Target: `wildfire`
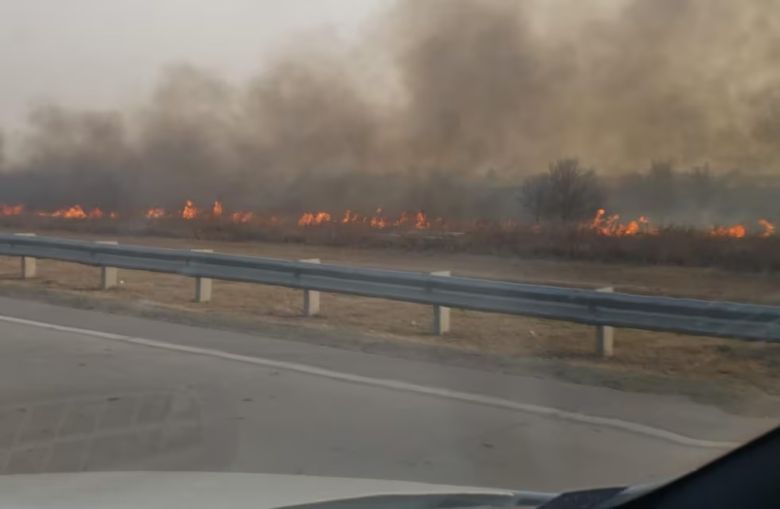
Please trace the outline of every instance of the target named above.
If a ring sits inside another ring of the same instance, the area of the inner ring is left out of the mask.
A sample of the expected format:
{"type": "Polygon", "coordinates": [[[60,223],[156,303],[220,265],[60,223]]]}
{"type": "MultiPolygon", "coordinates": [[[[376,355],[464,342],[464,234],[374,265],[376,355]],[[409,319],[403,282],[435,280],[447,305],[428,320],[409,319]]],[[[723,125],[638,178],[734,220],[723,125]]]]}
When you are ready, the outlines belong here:
{"type": "Polygon", "coordinates": [[[775,232],[775,227],[772,223],[765,219],[760,219],[756,222],[765,230],[758,235],[764,238],[771,237],[775,232]]]}
{"type": "Polygon", "coordinates": [[[422,229],[427,229],[431,226],[426,215],[423,211],[419,211],[415,216],[415,228],[419,230],[422,229]]]}
{"type": "Polygon", "coordinates": [[[222,216],[223,212],[223,206],[221,202],[217,200],[213,204],[211,212],[211,216],[214,218],[219,218],[222,216]]]}
{"type": "Polygon", "coordinates": [[[351,210],[347,209],[344,214],[341,220],[341,224],[347,224],[360,222],[360,216],[356,213],[352,212],[351,210]]]}
{"type": "Polygon", "coordinates": [[[603,236],[634,236],[640,234],[655,234],[658,232],[657,228],[652,227],[649,219],[645,216],[640,216],[637,220],[632,220],[627,223],[620,223],[620,215],[614,214],[607,216],[605,209],[598,209],[595,216],[589,225],[590,229],[603,236]]]}
{"type": "Polygon", "coordinates": [[[747,230],[745,226],[741,224],[737,224],[735,225],[726,227],[724,226],[712,227],[710,231],[710,235],[714,237],[720,237],[743,238],[747,235],[747,230]]]}
{"type": "Polygon", "coordinates": [[[88,217],[88,215],[79,204],[67,208],[58,210],[50,214],[52,218],[53,217],[60,217],[70,219],[84,219],[88,217]]]}
{"type": "Polygon", "coordinates": [[[244,224],[249,223],[253,219],[254,215],[252,212],[244,211],[238,211],[231,213],[230,218],[233,223],[237,223],[244,224]]]}
{"type": "Polygon", "coordinates": [[[161,218],[165,216],[165,209],[161,208],[151,208],[146,211],[145,216],[148,219],[156,219],[161,218]]]}
{"type": "MultiPolygon", "coordinates": [[[[709,231],[709,236],[718,237],[743,238],[748,235],[748,228],[742,224],[736,224],[732,226],[720,226],[712,227],[709,231]]],[[[761,232],[756,233],[757,236],[763,238],[768,238],[774,235],[776,229],[774,224],[765,219],[758,219],[757,224],[762,228],[761,232]]]]}
{"type": "Polygon", "coordinates": [[[379,208],[375,211],[375,215],[370,218],[369,224],[371,228],[382,229],[386,228],[388,226],[388,222],[383,213],[383,209],[379,208]]]}
{"type": "MultiPolygon", "coordinates": [[[[431,218],[422,210],[415,212],[405,211],[396,216],[388,215],[381,207],[372,214],[362,215],[348,208],[341,215],[323,211],[308,211],[298,217],[297,226],[302,227],[352,225],[379,230],[392,229],[415,230],[446,230],[457,224],[460,231],[490,229],[497,227],[509,231],[528,231],[528,225],[515,219],[491,220],[487,219],[465,222],[449,223],[442,217],[431,218]]],[[[291,224],[291,219],[274,215],[263,215],[250,211],[227,211],[221,201],[214,201],[210,208],[199,209],[192,200],[186,200],[183,208],[170,215],[163,207],[153,207],[138,213],[148,219],[171,218],[178,217],[185,220],[221,221],[265,227],[291,224]]],[[[605,209],[598,209],[593,218],[579,226],[584,230],[593,232],[600,236],[617,237],[659,234],[659,229],[645,216],[623,222],[618,214],[608,214],[605,209]]],[[[37,210],[28,211],[23,204],[10,205],[0,204],[0,217],[18,216],[25,214],[42,217],[81,220],[116,220],[120,216],[114,211],[106,211],[98,207],[88,209],[79,204],[53,211],[37,210]]],[[[726,226],[714,226],[704,229],[707,236],[741,239],[747,237],[769,238],[775,235],[776,229],[773,223],[762,217],[751,227],[741,224],[726,226]]],[[[536,224],[530,227],[530,232],[542,234],[545,230],[545,225],[536,224]]]]}
{"type": "Polygon", "coordinates": [[[187,220],[191,220],[197,217],[199,212],[197,208],[196,208],[191,200],[186,200],[185,205],[181,212],[181,218],[187,220]]]}
{"type": "Polygon", "coordinates": [[[332,218],[330,214],[326,212],[318,212],[314,213],[310,212],[306,212],[299,218],[298,222],[298,226],[314,226],[323,224],[331,222],[332,218]]]}
{"type": "Polygon", "coordinates": [[[24,210],[24,206],[20,204],[16,205],[0,205],[0,216],[16,216],[22,214],[24,210]]]}

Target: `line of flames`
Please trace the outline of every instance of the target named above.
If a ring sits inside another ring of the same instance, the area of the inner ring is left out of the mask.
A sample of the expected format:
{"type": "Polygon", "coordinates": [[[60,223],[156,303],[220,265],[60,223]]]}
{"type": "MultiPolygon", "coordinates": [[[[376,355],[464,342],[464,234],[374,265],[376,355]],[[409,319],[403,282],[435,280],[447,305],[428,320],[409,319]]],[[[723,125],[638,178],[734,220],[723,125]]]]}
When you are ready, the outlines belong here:
{"type": "MultiPolygon", "coordinates": [[[[349,209],[338,215],[323,211],[303,212],[295,223],[300,227],[304,228],[328,225],[345,225],[354,224],[365,225],[373,229],[401,228],[425,230],[435,227],[444,228],[447,222],[442,218],[429,218],[424,211],[412,212],[403,212],[397,217],[387,216],[380,207],[374,214],[362,215],[349,209]]],[[[216,200],[209,208],[199,209],[192,200],[186,200],[182,208],[171,212],[161,207],[148,208],[142,215],[147,219],[179,218],[184,220],[205,219],[219,219],[241,224],[257,223],[267,225],[278,225],[285,222],[277,215],[261,216],[249,211],[233,211],[226,215],[222,202],[216,200]]],[[[618,214],[607,214],[606,209],[599,209],[591,221],[582,225],[583,229],[592,231],[601,236],[610,237],[618,237],[659,234],[660,228],[652,223],[650,219],[645,216],[623,222],[618,214]]],[[[80,220],[93,219],[106,219],[115,220],[120,218],[119,213],[111,211],[106,212],[99,208],[86,209],[79,204],[52,211],[35,210],[29,212],[33,216],[80,220]]],[[[713,226],[706,230],[707,235],[714,237],[743,238],[752,233],[744,223],[729,226],[713,226]]],[[[0,217],[19,216],[28,213],[23,204],[7,205],[0,204],[0,217]]],[[[753,234],[764,238],[773,236],[776,230],[774,225],[766,219],[759,219],[756,223],[761,229],[753,234]]],[[[499,224],[505,228],[513,228],[521,224],[510,220],[499,224]]],[[[472,226],[476,228],[487,226],[489,222],[475,221],[472,226]]],[[[530,228],[535,232],[541,231],[540,225],[535,225],[530,228]]]]}

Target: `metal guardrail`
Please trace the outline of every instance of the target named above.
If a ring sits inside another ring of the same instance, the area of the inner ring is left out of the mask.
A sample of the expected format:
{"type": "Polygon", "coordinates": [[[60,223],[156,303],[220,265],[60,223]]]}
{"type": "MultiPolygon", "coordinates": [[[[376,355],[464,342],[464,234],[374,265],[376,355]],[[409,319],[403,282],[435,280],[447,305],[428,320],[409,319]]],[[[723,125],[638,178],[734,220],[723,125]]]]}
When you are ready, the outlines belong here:
{"type": "Polygon", "coordinates": [[[60,260],[101,267],[112,267],[178,274],[186,276],[258,283],[298,289],[340,293],[480,311],[546,318],[600,326],[609,326],[753,340],[780,341],[780,307],[740,303],[616,293],[432,274],[288,261],[266,258],[127,245],[112,245],[66,239],[0,234],[0,255],[60,260]]]}

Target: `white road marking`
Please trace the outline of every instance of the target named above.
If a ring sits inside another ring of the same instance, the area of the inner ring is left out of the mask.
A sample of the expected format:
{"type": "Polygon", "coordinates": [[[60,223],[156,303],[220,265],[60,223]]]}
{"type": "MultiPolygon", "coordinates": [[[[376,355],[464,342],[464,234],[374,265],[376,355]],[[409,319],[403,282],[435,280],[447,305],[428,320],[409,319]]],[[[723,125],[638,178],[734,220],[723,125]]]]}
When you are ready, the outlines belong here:
{"type": "Polygon", "coordinates": [[[389,379],[375,378],[340,372],[309,365],[238,354],[212,349],[189,346],[137,337],[61,325],[0,315],[0,321],[99,338],[155,348],[229,360],[348,382],[395,390],[408,392],[523,412],[591,425],[607,427],[669,441],[680,445],[706,448],[731,449],[740,445],[738,442],[716,441],[698,439],[655,427],[620,419],[595,416],[538,405],[518,402],[506,399],[427,386],[389,379]]]}

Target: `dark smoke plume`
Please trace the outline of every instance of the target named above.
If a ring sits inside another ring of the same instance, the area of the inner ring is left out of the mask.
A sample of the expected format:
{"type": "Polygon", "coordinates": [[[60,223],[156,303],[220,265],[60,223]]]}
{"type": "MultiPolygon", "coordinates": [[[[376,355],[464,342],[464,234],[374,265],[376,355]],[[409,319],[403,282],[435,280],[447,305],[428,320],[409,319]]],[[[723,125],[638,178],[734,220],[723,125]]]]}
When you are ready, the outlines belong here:
{"type": "Polygon", "coordinates": [[[126,211],[154,205],[173,206],[188,198],[204,201],[220,198],[233,207],[287,210],[322,208],[427,208],[431,213],[457,215],[497,215],[518,212],[515,195],[508,189],[519,186],[519,177],[544,169],[550,161],[573,155],[607,175],[644,169],[653,160],[672,160],[679,166],[709,163],[715,168],[772,174],[780,161],[780,4],[770,0],[630,0],[598,16],[588,11],[590,2],[565,1],[541,23],[533,3],[508,0],[401,0],[380,15],[357,48],[298,47],[278,56],[271,65],[247,83],[233,84],[191,65],[182,65],[166,70],[154,94],[142,108],[120,112],[73,111],[53,104],[33,111],[17,157],[4,157],[0,199],[48,209],[76,202],[126,211]]]}

